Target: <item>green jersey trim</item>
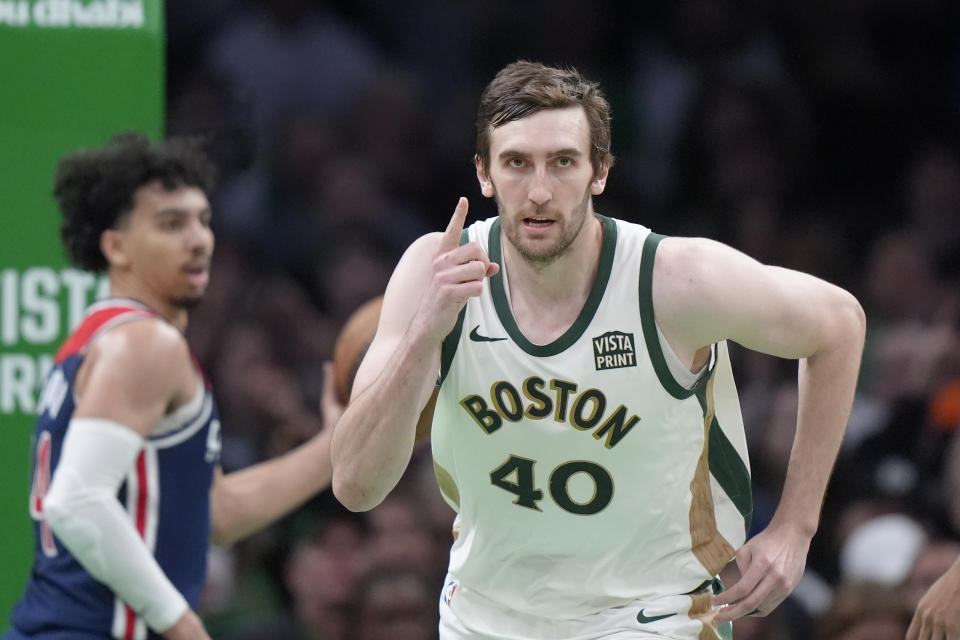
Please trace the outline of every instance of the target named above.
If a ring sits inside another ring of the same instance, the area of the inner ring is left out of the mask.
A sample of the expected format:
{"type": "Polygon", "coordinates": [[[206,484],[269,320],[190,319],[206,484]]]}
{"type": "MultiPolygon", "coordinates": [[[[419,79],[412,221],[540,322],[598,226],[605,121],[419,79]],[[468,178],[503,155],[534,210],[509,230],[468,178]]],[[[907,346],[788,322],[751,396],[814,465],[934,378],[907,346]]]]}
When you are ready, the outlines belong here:
{"type": "MultiPolygon", "coordinates": [[[[665,390],[677,399],[684,399],[696,394],[706,417],[707,407],[706,393],[707,389],[706,382],[713,372],[703,376],[691,389],[684,388],[674,377],[670,371],[663,353],[655,322],[652,294],[653,271],[656,249],[665,236],[651,232],[645,240],[641,258],[639,290],[639,300],[643,333],[649,356],[658,377],[665,390]]],[[[710,472],[744,518],[746,531],[750,530],[753,509],[750,473],[735,448],[724,433],[714,416],[709,431],[708,456],[710,472]]]]}
{"type": "Polygon", "coordinates": [[[441,366],[440,375],[437,385],[438,389],[442,384],[452,365],[453,360],[457,350],[462,332],[464,323],[466,307],[460,311],[456,324],[451,331],[444,339],[441,346],[441,366]]]}
{"type": "Polygon", "coordinates": [[[655,255],[659,243],[665,236],[651,232],[646,237],[642,251],[639,278],[639,303],[643,333],[645,342],[649,356],[660,383],[669,394],[678,399],[685,399],[694,394],[697,388],[702,388],[706,375],[691,389],[684,388],[674,377],[670,371],[663,353],[656,325],[653,305],[652,290],[655,255]]]}
{"type": "Polygon", "coordinates": [[[529,341],[520,330],[512,314],[503,281],[503,272],[501,237],[501,224],[499,218],[491,225],[488,244],[490,260],[501,265],[501,271],[490,278],[491,294],[497,314],[505,330],[515,344],[528,354],[537,357],[546,357],[556,355],[571,347],[582,335],[592,320],[599,306],[611,274],[617,239],[617,226],[613,220],[600,214],[595,214],[603,226],[603,237],[600,258],[596,276],[585,304],[577,318],[566,332],[550,344],[544,345],[537,345],[529,341]]]}
{"type": "MultiPolygon", "coordinates": [[[[753,509],[752,490],[750,473],[736,449],[720,427],[718,420],[714,416],[709,428],[708,459],[710,473],[744,518],[745,532],[749,534],[752,522],[753,509]]],[[[697,397],[706,416],[708,403],[705,388],[697,390],[697,397]]]]}
{"type": "MultiPolygon", "coordinates": [[[[437,385],[438,389],[441,386],[451,366],[459,344],[460,337],[462,333],[466,310],[466,304],[459,314],[457,322],[452,330],[444,339],[441,346],[441,365],[440,376],[437,385]]],[[[461,246],[469,242],[469,237],[468,230],[464,229],[461,234],[460,241],[461,246]]]]}

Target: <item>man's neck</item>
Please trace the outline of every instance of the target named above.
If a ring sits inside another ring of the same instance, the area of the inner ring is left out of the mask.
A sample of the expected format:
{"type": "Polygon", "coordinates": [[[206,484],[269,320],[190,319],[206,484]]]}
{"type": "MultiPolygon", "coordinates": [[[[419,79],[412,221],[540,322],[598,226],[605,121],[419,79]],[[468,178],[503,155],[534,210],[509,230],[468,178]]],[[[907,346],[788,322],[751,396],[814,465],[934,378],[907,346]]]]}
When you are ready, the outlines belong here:
{"type": "Polygon", "coordinates": [[[543,344],[549,342],[563,334],[579,315],[589,295],[596,277],[603,240],[603,225],[596,216],[589,214],[579,234],[565,253],[546,265],[537,264],[523,257],[507,240],[503,238],[503,269],[509,292],[509,298],[514,317],[523,333],[533,342],[543,344]]]}
{"type": "Polygon", "coordinates": [[[188,319],[188,314],[187,310],[157,295],[145,287],[137,285],[129,279],[110,274],[110,297],[127,298],[141,303],[168,321],[182,332],[186,330],[188,319]]]}

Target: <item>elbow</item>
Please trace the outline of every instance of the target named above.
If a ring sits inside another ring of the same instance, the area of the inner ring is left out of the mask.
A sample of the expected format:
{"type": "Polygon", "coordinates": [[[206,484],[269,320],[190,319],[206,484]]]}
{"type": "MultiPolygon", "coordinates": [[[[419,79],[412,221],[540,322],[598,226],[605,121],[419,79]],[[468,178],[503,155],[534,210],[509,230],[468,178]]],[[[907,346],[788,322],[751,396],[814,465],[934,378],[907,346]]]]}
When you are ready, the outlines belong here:
{"type": "Polygon", "coordinates": [[[864,347],[866,331],[866,318],[864,310],[857,299],[851,293],[835,287],[832,294],[823,300],[820,309],[820,329],[818,340],[803,357],[819,360],[823,354],[842,354],[843,358],[859,362],[864,347]]]}
{"type": "Polygon", "coordinates": [[[68,506],[70,502],[69,498],[60,491],[52,491],[44,497],[42,504],[42,512],[44,520],[53,532],[58,535],[69,517],[70,508],[68,506]]]}
{"type": "Polygon", "coordinates": [[[346,508],[352,512],[362,512],[371,510],[379,504],[383,498],[371,494],[368,486],[352,477],[343,477],[348,475],[334,470],[332,482],[332,491],[337,500],[346,508]]]}
{"type": "Polygon", "coordinates": [[[814,357],[820,353],[843,353],[845,358],[855,359],[858,363],[864,347],[866,330],[866,318],[864,310],[857,299],[852,294],[837,288],[836,294],[829,299],[820,345],[809,357],[814,357]]]}
{"type": "Polygon", "coordinates": [[[89,508],[98,504],[106,503],[113,497],[109,493],[81,488],[81,483],[63,473],[57,473],[42,500],[41,509],[42,517],[53,533],[60,537],[69,530],[74,528],[85,519],[89,517],[89,508]]]}
{"type": "Polygon", "coordinates": [[[844,300],[842,304],[844,315],[850,336],[855,342],[862,349],[865,340],[866,328],[866,315],[864,310],[858,300],[850,293],[844,291],[844,300]]]}
{"type": "Polygon", "coordinates": [[[376,496],[375,488],[371,474],[358,469],[357,460],[344,456],[338,456],[335,439],[331,444],[331,489],[336,499],[346,508],[352,512],[362,512],[371,510],[381,502],[385,496],[376,496]]]}

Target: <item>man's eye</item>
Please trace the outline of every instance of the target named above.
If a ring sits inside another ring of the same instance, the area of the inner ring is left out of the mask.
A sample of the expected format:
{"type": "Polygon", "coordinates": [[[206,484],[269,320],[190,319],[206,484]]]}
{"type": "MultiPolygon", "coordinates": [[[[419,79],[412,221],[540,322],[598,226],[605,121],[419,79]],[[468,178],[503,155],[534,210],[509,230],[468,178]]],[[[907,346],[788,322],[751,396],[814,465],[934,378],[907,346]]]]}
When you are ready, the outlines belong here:
{"type": "Polygon", "coordinates": [[[508,161],[508,165],[512,168],[522,168],[525,164],[523,159],[519,158],[512,158],[508,161]]]}
{"type": "Polygon", "coordinates": [[[557,166],[562,167],[569,167],[573,165],[573,160],[568,157],[561,157],[556,159],[557,166]]]}

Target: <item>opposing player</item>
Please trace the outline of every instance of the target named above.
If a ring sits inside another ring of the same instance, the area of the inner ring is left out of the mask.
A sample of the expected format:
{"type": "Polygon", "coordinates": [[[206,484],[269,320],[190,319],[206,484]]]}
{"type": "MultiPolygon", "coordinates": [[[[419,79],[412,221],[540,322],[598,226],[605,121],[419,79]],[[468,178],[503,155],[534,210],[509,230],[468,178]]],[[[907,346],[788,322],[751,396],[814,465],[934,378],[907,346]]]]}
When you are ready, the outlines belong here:
{"type": "Polygon", "coordinates": [[[388,285],[376,337],[359,369],[349,405],[334,430],[331,447],[335,496],[354,511],[373,508],[394,487],[410,459],[417,416],[440,377],[440,389],[431,436],[436,472],[443,495],[458,512],[458,530],[440,603],[442,639],[717,638],[737,617],[771,612],[799,582],[851,405],[864,337],[863,309],[849,293],[809,275],[764,265],[716,241],[660,236],[643,227],[596,214],[592,199],[604,191],[612,164],[609,106],[597,87],[574,71],[517,61],[500,71],[482,94],[477,123],[476,171],[483,196],[496,199],[499,216],[463,227],[469,204],[461,198],[446,231],[421,237],[404,254],[388,285]],[[800,408],[793,451],[779,508],[766,529],[744,544],[751,514],[750,483],[741,418],[727,352],[726,339],[775,356],[799,359],[800,408]],[[735,557],[743,576],[720,596],[716,574],[735,557]]]}
{"type": "Polygon", "coordinates": [[[72,262],[80,268],[108,273],[111,298],[92,305],[78,328],[61,347],[42,393],[35,435],[35,461],[30,506],[36,529],[36,559],[25,593],[13,611],[7,640],[30,638],[209,639],[194,609],[203,587],[209,540],[228,543],[267,525],[330,484],[329,431],[325,431],[281,458],[226,475],[219,470],[220,426],[214,397],[183,335],[190,307],[200,300],[206,288],[214,238],[210,228],[211,211],[206,194],[212,174],[210,162],[187,142],[174,140],[154,145],[142,134],[125,133],[101,148],[78,151],[63,158],[57,171],[55,193],[63,214],[62,236],[72,262]]]}

